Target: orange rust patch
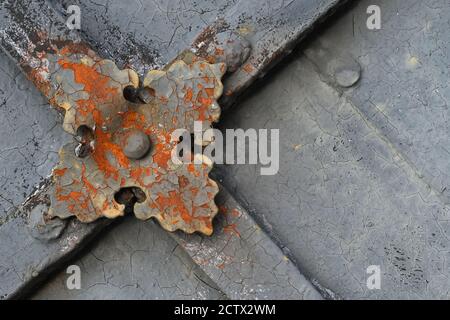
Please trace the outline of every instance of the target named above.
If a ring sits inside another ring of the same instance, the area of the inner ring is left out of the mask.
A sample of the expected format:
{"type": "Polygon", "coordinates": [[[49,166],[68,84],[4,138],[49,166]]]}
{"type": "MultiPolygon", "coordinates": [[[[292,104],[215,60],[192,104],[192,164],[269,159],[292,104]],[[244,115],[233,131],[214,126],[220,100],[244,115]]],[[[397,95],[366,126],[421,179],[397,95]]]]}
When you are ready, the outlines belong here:
{"type": "Polygon", "coordinates": [[[27,76],[35,85],[45,96],[48,96],[51,90],[51,86],[49,81],[43,77],[42,72],[46,72],[40,68],[36,69],[32,69],[27,72],[27,76]]]}
{"type": "Polygon", "coordinates": [[[123,119],[122,122],[122,127],[126,129],[130,128],[134,128],[142,130],[145,128],[146,124],[145,116],[142,114],[138,113],[134,111],[128,111],[121,114],[121,115],[123,119]]]}
{"type": "Polygon", "coordinates": [[[133,179],[139,184],[143,185],[142,177],[143,175],[144,169],[140,167],[136,167],[131,169],[130,174],[131,178],[133,179]]]}
{"type": "Polygon", "coordinates": [[[193,89],[191,88],[187,88],[186,91],[184,98],[185,103],[190,102],[192,102],[193,94],[193,89]]]}
{"type": "Polygon", "coordinates": [[[82,63],[74,63],[69,61],[61,60],[58,62],[62,68],[72,70],[74,73],[74,78],[77,83],[84,85],[84,91],[88,92],[91,98],[96,102],[104,102],[118,91],[114,88],[108,87],[108,85],[110,78],[100,73],[92,66],[88,66],[82,63]]]}
{"type": "Polygon", "coordinates": [[[63,60],[60,60],[59,63],[63,69],[71,69],[74,73],[74,78],[77,83],[84,85],[84,89],[89,95],[89,99],[82,99],[77,101],[78,113],[85,117],[92,114],[96,125],[95,132],[95,147],[92,156],[99,168],[104,174],[106,178],[112,176],[116,181],[119,176],[118,170],[114,165],[110,163],[107,157],[108,153],[113,155],[119,165],[124,168],[128,168],[129,164],[129,160],[124,154],[120,146],[112,142],[112,138],[111,133],[104,132],[100,128],[104,121],[103,116],[100,110],[96,109],[96,105],[110,101],[114,95],[117,95],[117,88],[109,87],[110,78],[98,72],[94,66],[88,66],[82,63],[75,63],[63,60]]]}
{"type": "Polygon", "coordinates": [[[181,196],[181,194],[174,191],[169,191],[169,196],[165,196],[161,193],[159,193],[157,198],[155,202],[158,208],[163,212],[165,212],[164,208],[172,208],[172,216],[176,216],[180,215],[183,220],[187,223],[191,223],[193,219],[186,207],[181,196]]]}
{"type": "Polygon", "coordinates": [[[208,76],[204,76],[203,78],[202,76],[203,81],[208,84],[212,81],[211,80],[208,76]]]}
{"type": "Polygon", "coordinates": [[[97,195],[97,190],[89,181],[86,177],[86,168],[84,162],[82,165],[82,173],[81,175],[82,181],[87,190],[95,197],[96,193],[97,195]]]}
{"type": "Polygon", "coordinates": [[[194,164],[190,163],[189,165],[188,163],[187,169],[190,173],[197,177],[201,176],[200,175],[200,173],[196,168],[194,164]]]}
{"type": "Polygon", "coordinates": [[[153,161],[160,167],[166,169],[171,158],[172,145],[170,143],[170,134],[165,135],[161,133],[157,135],[158,139],[158,143],[156,143],[155,148],[155,152],[153,156],[153,161]]]}
{"type": "Polygon", "coordinates": [[[216,56],[220,56],[224,55],[224,50],[220,48],[216,48],[214,53],[216,56]]]}
{"type": "Polygon", "coordinates": [[[212,56],[207,56],[206,59],[208,62],[212,64],[216,62],[216,57],[212,56]]]}
{"type": "MultiPolygon", "coordinates": [[[[213,98],[214,96],[214,90],[215,92],[214,88],[205,88],[205,91],[209,98],[213,98]]],[[[210,105],[212,102],[213,101],[210,101],[210,105]]]]}
{"type": "Polygon", "coordinates": [[[69,203],[67,207],[69,211],[69,212],[74,213],[81,209],[86,210],[89,206],[90,200],[89,196],[80,191],[72,191],[65,195],[63,194],[63,190],[61,187],[57,187],[56,190],[56,196],[58,200],[58,201],[62,201],[67,202],[69,203]]]}
{"type": "Polygon", "coordinates": [[[122,151],[121,147],[111,141],[111,134],[103,132],[100,128],[96,127],[95,131],[96,141],[95,147],[93,152],[92,157],[95,161],[98,167],[104,174],[106,178],[113,177],[113,179],[118,180],[119,176],[119,172],[117,168],[108,161],[107,155],[108,153],[114,156],[120,166],[124,168],[129,168],[129,160],[122,151]]]}
{"type": "Polygon", "coordinates": [[[67,168],[64,168],[60,169],[55,169],[53,170],[53,174],[56,176],[63,176],[67,170],[67,168]]]}
{"type": "Polygon", "coordinates": [[[254,71],[254,67],[249,63],[245,65],[242,68],[245,72],[250,73],[252,73],[254,71]]]}
{"type": "Polygon", "coordinates": [[[236,217],[240,217],[241,216],[241,212],[235,208],[234,208],[231,213],[232,215],[232,216],[236,217]]]}
{"type": "Polygon", "coordinates": [[[95,53],[84,43],[65,42],[63,43],[57,43],[57,46],[61,48],[58,53],[61,55],[67,56],[71,54],[83,54],[88,56],[95,60],[99,60],[99,57],[95,55],[95,53]]]}
{"type": "Polygon", "coordinates": [[[189,179],[184,176],[179,176],[178,178],[178,182],[180,187],[183,188],[187,187],[189,184],[189,179]]]}

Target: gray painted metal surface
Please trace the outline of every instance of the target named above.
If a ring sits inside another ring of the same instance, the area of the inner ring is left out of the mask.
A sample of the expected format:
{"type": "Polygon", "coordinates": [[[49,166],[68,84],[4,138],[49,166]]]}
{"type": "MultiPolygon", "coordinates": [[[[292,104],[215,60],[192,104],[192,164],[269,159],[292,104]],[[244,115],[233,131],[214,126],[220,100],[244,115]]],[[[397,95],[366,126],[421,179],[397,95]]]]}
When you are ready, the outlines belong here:
{"type": "Polygon", "coordinates": [[[0,130],[2,138],[1,143],[1,163],[0,240],[0,282],[1,296],[5,298],[25,285],[37,275],[42,275],[53,262],[58,260],[72,250],[63,251],[69,240],[77,242],[94,229],[94,225],[88,227],[80,224],[76,224],[66,229],[64,238],[52,243],[38,241],[30,234],[27,224],[27,217],[20,210],[21,205],[40,183],[45,182],[57,158],[57,152],[59,147],[70,138],[63,133],[56,110],[52,109],[38,91],[23,75],[9,58],[0,52],[1,86],[1,101],[0,116],[4,121],[0,130]]]}
{"type": "Polygon", "coordinates": [[[364,9],[368,6],[368,2],[363,2],[354,10],[355,22],[355,35],[350,37],[349,18],[340,20],[334,28],[321,37],[320,42],[337,54],[350,55],[357,57],[364,71],[364,75],[357,89],[345,92],[360,111],[393,146],[399,151],[418,177],[431,187],[445,204],[450,204],[450,133],[448,104],[450,96],[449,86],[450,72],[449,44],[450,36],[447,31],[450,23],[450,4],[445,1],[432,0],[423,2],[415,1],[400,2],[394,1],[376,1],[372,4],[379,4],[383,13],[382,29],[377,32],[369,32],[363,29],[364,18],[364,9]]]}
{"type": "Polygon", "coordinates": [[[220,173],[226,186],[233,194],[278,241],[285,246],[304,273],[345,299],[394,298],[416,299],[429,298],[448,299],[450,286],[448,261],[449,245],[448,165],[449,131],[449,93],[448,20],[450,7],[448,1],[361,1],[334,23],[272,77],[227,118],[222,127],[280,128],[280,149],[281,159],[279,175],[271,177],[255,177],[255,169],[250,166],[221,166],[220,173]],[[342,68],[354,69],[354,60],[361,65],[361,80],[353,87],[345,89],[336,83],[334,74],[327,71],[342,68]],[[382,30],[371,31],[366,28],[366,8],[372,4],[379,4],[382,14],[382,30]],[[371,265],[381,266],[381,290],[369,290],[366,285],[367,269],[371,265]]]}
{"type": "Polygon", "coordinates": [[[219,20],[223,20],[226,30],[237,31],[251,43],[252,50],[246,64],[224,79],[224,95],[219,102],[222,108],[228,108],[243,91],[254,81],[264,76],[269,69],[289,53],[313,28],[317,24],[333,13],[339,6],[346,2],[342,0],[296,0],[292,1],[276,0],[222,0],[204,1],[190,0],[186,1],[170,0],[163,1],[137,0],[124,2],[119,0],[105,1],[49,0],[63,15],[67,6],[75,3],[81,7],[83,20],[81,33],[102,57],[113,59],[119,67],[129,66],[142,75],[150,68],[160,68],[173,59],[184,49],[193,47],[197,50],[199,43],[210,38],[208,28],[219,20]],[[199,34],[201,40],[195,41],[199,34]]]}
{"type": "MultiPolygon", "coordinates": [[[[63,131],[61,125],[62,119],[30,81],[21,73],[13,61],[0,52],[1,75],[2,115],[4,122],[1,131],[3,138],[1,142],[1,168],[2,172],[0,205],[2,209],[0,213],[0,297],[5,298],[13,296],[20,292],[26,292],[54,271],[55,266],[75,254],[94,234],[110,223],[106,220],[92,225],[87,225],[71,221],[66,227],[61,237],[49,241],[36,239],[36,234],[30,227],[28,216],[33,208],[42,204],[49,187],[48,178],[57,160],[57,153],[60,147],[71,140],[71,136],[63,131]]],[[[4,30],[13,29],[23,35],[22,30],[31,31],[31,25],[23,25],[19,23],[29,9],[30,15],[26,18],[41,26],[44,31],[57,33],[57,24],[62,25],[61,20],[39,1],[34,2],[26,1],[16,3],[7,9],[8,2],[1,3],[0,36],[2,46],[9,55],[18,61],[23,59],[21,45],[26,44],[21,38],[12,37],[4,30]],[[46,14],[38,15],[35,10],[39,10],[46,14]],[[6,10],[12,10],[15,15],[10,15],[6,10]]],[[[76,33],[60,33],[70,39],[76,39],[76,33]]]]}

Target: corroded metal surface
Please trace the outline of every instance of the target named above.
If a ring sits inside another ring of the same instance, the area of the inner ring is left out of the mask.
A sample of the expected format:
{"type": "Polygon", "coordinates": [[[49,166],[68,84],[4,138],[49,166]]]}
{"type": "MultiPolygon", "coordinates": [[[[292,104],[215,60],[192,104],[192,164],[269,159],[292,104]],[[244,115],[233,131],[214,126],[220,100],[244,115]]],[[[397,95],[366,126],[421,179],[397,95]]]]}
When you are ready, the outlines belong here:
{"type": "MultiPolygon", "coordinates": [[[[180,31],[184,28],[165,23],[152,22],[153,33],[149,33],[146,27],[144,39],[133,37],[139,30],[128,33],[121,25],[126,25],[129,29],[137,24],[129,23],[119,24],[126,19],[137,20],[132,13],[132,6],[128,4],[120,9],[121,15],[112,9],[121,5],[119,1],[112,1],[106,6],[98,6],[83,2],[79,5],[87,5],[87,10],[82,6],[84,36],[91,40],[90,45],[94,45],[96,52],[115,61],[121,68],[131,66],[136,70],[148,70],[150,66],[161,66],[169,61],[186,46],[197,32],[204,27],[205,21],[213,21],[206,16],[218,16],[215,11],[204,10],[204,3],[197,4],[202,7],[201,13],[189,8],[189,15],[183,17],[188,20],[192,34],[186,35],[180,31]],[[167,30],[175,31],[168,42],[159,41],[165,34],[170,35],[167,30]],[[100,23],[89,24],[89,16],[100,23]],[[100,38],[91,37],[94,30],[98,32],[100,38]],[[155,51],[158,58],[156,62],[151,59],[155,51]],[[172,50],[173,54],[167,54],[163,48],[172,50]],[[150,61],[144,59],[150,55],[150,61]],[[106,12],[98,12],[106,8],[106,12]],[[146,39],[151,42],[142,41],[146,39]]],[[[82,224],[72,220],[62,236],[56,241],[42,245],[37,241],[29,241],[27,232],[22,232],[22,218],[11,214],[12,219],[0,229],[2,266],[7,268],[5,273],[1,269],[0,299],[13,293],[22,295],[24,291],[23,286],[30,287],[34,286],[27,275],[33,273],[33,279],[41,281],[48,272],[50,266],[60,265],[69,255],[69,251],[82,248],[85,238],[93,239],[91,228],[101,229],[112,220],[100,218],[96,223],[82,224]],[[70,228],[73,223],[77,228],[70,228]],[[11,255],[17,258],[10,259],[11,255]],[[71,248],[68,252],[66,246],[71,248]]],[[[89,49],[79,39],[76,32],[67,29],[44,0],[8,0],[0,3],[0,44],[21,66],[28,74],[35,66],[29,67],[28,62],[34,61],[28,53],[30,48],[50,48],[50,51],[67,46],[84,54],[89,49]],[[48,34],[52,35],[52,40],[44,39],[48,34]]],[[[244,20],[240,18],[242,28],[232,28],[249,40],[253,48],[258,48],[251,56],[266,56],[274,53],[270,48],[280,48],[275,53],[279,58],[281,52],[289,49],[271,37],[260,38],[257,34],[271,34],[277,39],[298,39],[302,33],[292,33],[290,28],[269,29],[257,23],[254,28],[256,35],[247,36],[248,19],[266,22],[280,26],[298,26],[302,32],[307,31],[313,22],[330,13],[326,4],[339,2],[334,0],[327,0],[319,3],[300,0],[299,2],[312,3],[315,9],[292,10],[292,3],[282,3],[293,12],[302,12],[300,20],[292,23],[287,21],[285,13],[281,10],[258,11],[253,8],[268,8],[257,3],[247,6],[248,1],[238,2],[233,10],[236,16],[240,13],[244,20]],[[245,13],[250,10],[252,16],[245,13]]],[[[227,83],[234,88],[236,84],[242,87],[241,77],[227,77],[227,83]]],[[[26,170],[29,166],[34,169],[35,163],[39,162],[34,155],[30,153],[29,164],[21,166],[26,170]]],[[[14,164],[6,169],[11,179],[19,176],[14,169],[19,164],[14,164]]],[[[142,17],[148,18],[148,8],[152,2],[143,1],[142,17]]],[[[27,174],[24,183],[34,185],[35,174],[27,174]]],[[[158,13],[154,16],[170,19],[173,12],[162,14],[158,13]]],[[[50,164],[43,169],[39,167],[44,178],[50,170],[50,164]]],[[[12,77],[13,83],[20,87],[29,87],[12,77]]],[[[223,12],[230,11],[212,4],[214,10],[223,12]]],[[[229,95],[226,100],[221,100],[221,107],[229,105],[229,95]]],[[[16,190],[18,195],[13,202],[20,201],[22,193],[16,190]]],[[[210,51],[220,55],[222,51],[217,51],[209,45],[210,51]]],[[[33,101],[41,101],[27,92],[27,99],[32,96],[33,101]]],[[[43,102],[34,102],[32,107],[40,107],[43,102]]],[[[9,99],[8,104],[20,103],[21,99],[13,102],[9,99]]],[[[180,24],[180,16],[172,20],[180,24]]],[[[270,2],[270,6],[276,8],[278,4],[270,2]]],[[[239,58],[233,50],[230,56],[239,58]]],[[[256,70],[258,71],[263,64],[258,64],[256,70]]],[[[250,82],[256,77],[247,77],[250,82]]],[[[76,0],[68,4],[78,4],[76,0]]],[[[176,4],[185,6],[185,2],[176,4]]],[[[251,70],[246,64],[245,70],[251,70]]],[[[232,89],[232,94],[239,91],[232,89]]],[[[25,135],[21,131],[20,138],[25,135]]],[[[47,163],[55,163],[52,159],[47,163]]],[[[15,133],[23,130],[18,128],[15,133]]],[[[40,147],[47,145],[46,141],[40,147]]]]}
{"type": "MultiPolygon", "coordinates": [[[[50,22],[44,30],[36,28],[33,24],[24,23],[23,37],[14,37],[13,25],[20,22],[13,19],[2,32],[3,45],[17,58],[26,74],[53,105],[65,111],[63,129],[75,137],[80,131],[92,131],[93,138],[87,143],[83,139],[64,146],[60,152],[60,161],[53,172],[55,191],[51,200],[50,216],[65,218],[73,215],[83,222],[91,222],[102,216],[113,218],[124,214],[125,205],[116,201],[115,196],[123,188],[139,187],[144,194],[135,205],[135,215],[143,220],[155,216],[165,229],[171,231],[180,229],[189,233],[197,231],[207,234],[212,234],[212,219],[218,211],[213,199],[218,190],[217,186],[208,176],[211,164],[174,164],[171,160],[171,154],[178,142],[171,139],[171,133],[176,129],[186,129],[192,133],[194,121],[203,121],[207,126],[219,118],[220,110],[216,101],[222,94],[223,87],[220,79],[227,69],[223,63],[212,64],[189,55],[168,65],[164,71],[153,70],[148,73],[143,81],[148,90],[147,104],[137,104],[127,101],[124,96],[124,88],[131,87],[138,88],[139,80],[137,73],[130,69],[119,70],[113,61],[102,59],[74,35],[54,31],[50,22]],[[137,131],[149,137],[151,149],[141,160],[126,156],[125,150],[131,135],[137,131]]],[[[13,10],[12,5],[4,4],[6,9],[13,10]]]]}
{"type": "Polygon", "coordinates": [[[227,70],[230,72],[235,72],[243,65],[250,55],[252,46],[250,42],[245,37],[245,32],[242,32],[229,30],[230,26],[225,20],[219,19],[213,24],[207,27],[197,36],[192,45],[191,50],[197,55],[212,63],[224,62],[227,66],[227,70]]]}
{"type": "Polygon", "coordinates": [[[74,215],[83,222],[91,222],[102,216],[113,218],[124,214],[125,205],[116,201],[115,196],[119,189],[137,187],[146,195],[136,203],[134,209],[135,215],[141,219],[156,218],[166,230],[173,231],[179,229],[189,233],[197,231],[207,234],[212,234],[212,219],[218,211],[213,199],[218,191],[217,184],[207,177],[211,167],[208,163],[196,164],[181,164],[172,162],[171,155],[178,142],[171,137],[172,131],[182,128],[193,132],[194,121],[217,122],[220,112],[216,100],[222,93],[221,78],[225,71],[225,64],[210,64],[204,61],[192,61],[188,64],[182,60],[177,60],[164,71],[156,70],[150,71],[144,80],[144,86],[150,89],[153,97],[150,104],[133,104],[123,97],[123,88],[138,85],[137,75],[131,70],[120,70],[109,60],[96,61],[85,55],[52,55],[58,62],[49,64],[60,67],[50,73],[57,83],[56,87],[65,89],[54,93],[51,99],[57,105],[65,109],[64,130],[75,134],[79,127],[86,126],[93,130],[94,138],[92,152],[85,157],[78,157],[74,151],[77,146],[76,142],[64,146],[60,153],[60,162],[54,170],[55,193],[52,199],[51,214],[63,218],[74,215]],[[152,145],[150,152],[141,159],[133,159],[126,156],[123,147],[131,134],[137,131],[148,136],[152,145]]]}
{"type": "MultiPolygon", "coordinates": [[[[193,133],[194,120],[205,122],[204,129],[219,118],[220,110],[216,101],[221,96],[223,89],[221,78],[227,69],[224,63],[210,64],[191,55],[184,56],[186,61],[176,60],[163,70],[151,70],[142,82],[149,92],[148,104],[137,104],[127,101],[124,96],[124,88],[140,86],[138,74],[130,69],[119,70],[113,61],[102,59],[75,35],[54,31],[51,23],[43,30],[28,22],[24,24],[22,37],[15,37],[12,27],[22,21],[15,21],[18,15],[10,15],[14,18],[2,32],[3,45],[18,59],[27,75],[53,105],[65,111],[63,129],[76,136],[80,131],[92,131],[92,141],[80,141],[65,145],[60,152],[60,161],[53,171],[55,191],[52,197],[49,215],[64,218],[75,215],[82,222],[91,222],[102,216],[113,218],[124,214],[125,204],[116,201],[115,196],[122,188],[140,188],[144,195],[135,203],[135,215],[141,219],[156,218],[166,230],[173,231],[179,229],[189,233],[197,231],[207,234],[212,234],[212,219],[218,211],[213,199],[218,191],[217,185],[207,176],[211,168],[210,162],[199,164],[173,164],[171,154],[178,141],[172,141],[171,134],[175,129],[186,129],[193,133]],[[130,136],[137,131],[148,136],[152,147],[143,158],[127,157],[125,150],[130,143],[130,136]]],[[[12,4],[5,3],[3,9],[15,11],[12,4]]]]}

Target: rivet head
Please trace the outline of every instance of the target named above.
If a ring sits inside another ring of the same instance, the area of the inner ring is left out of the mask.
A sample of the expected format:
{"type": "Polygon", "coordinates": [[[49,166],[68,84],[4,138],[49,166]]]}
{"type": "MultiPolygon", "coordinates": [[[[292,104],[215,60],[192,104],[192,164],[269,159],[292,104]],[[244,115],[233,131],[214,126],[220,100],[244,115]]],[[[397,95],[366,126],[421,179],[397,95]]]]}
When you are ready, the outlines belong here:
{"type": "Polygon", "coordinates": [[[126,133],[124,139],[123,151],[126,156],[131,159],[140,159],[146,155],[150,149],[151,145],[150,139],[145,133],[139,130],[131,130],[126,133]]]}
{"type": "Polygon", "coordinates": [[[336,70],[335,74],[335,78],[338,85],[344,88],[348,88],[353,86],[354,85],[359,81],[361,74],[361,69],[359,65],[359,64],[354,63],[356,64],[350,66],[339,68],[336,70]]]}

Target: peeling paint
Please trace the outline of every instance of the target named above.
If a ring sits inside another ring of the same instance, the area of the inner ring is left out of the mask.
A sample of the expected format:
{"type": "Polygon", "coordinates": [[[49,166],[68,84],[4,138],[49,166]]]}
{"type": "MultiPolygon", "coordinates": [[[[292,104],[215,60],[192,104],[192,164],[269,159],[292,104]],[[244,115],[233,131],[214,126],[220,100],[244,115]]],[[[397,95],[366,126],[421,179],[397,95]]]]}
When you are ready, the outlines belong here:
{"type": "Polygon", "coordinates": [[[78,137],[78,141],[65,145],[59,152],[60,161],[53,171],[55,191],[51,198],[49,215],[64,218],[75,216],[82,222],[91,222],[101,217],[115,218],[124,214],[125,205],[115,201],[115,196],[122,188],[139,188],[145,195],[145,200],[134,203],[134,213],[140,220],[155,217],[166,230],[173,231],[180,229],[188,233],[199,232],[209,235],[213,233],[212,220],[218,211],[213,198],[218,192],[217,184],[208,177],[212,164],[209,160],[201,164],[174,164],[170,156],[179,141],[171,141],[171,133],[177,129],[186,129],[192,133],[195,120],[209,124],[218,120],[220,113],[217,102],[223,91],[221,79],[227,68],[224,63],[211,64],[197,57],[186,55],[184,60],[175,60],[163,70],[151,70],[144,78],[143,85],[152,97],[147,104],[137,104],[124,99],[124,88],[131,86],[137,88],[139,84],[138,74],[130,69],[119,70],[111,60],[102,60],[86,46],[73,43],[44,40],[43,51],[34,50],[32,59],[28,56],[23,65],[29,77],[46,96],[53,105],[65,111],[63,127],[68,133],[76,135],[80,128],[90,128],[93,140],[78,137]],[[144,157],[132,157],[124,150],[129,134],[137,131],[149,138],[151,147],[144,157]],[[82,150],[84,143],[90,148],[82,150]]]}
{"type": "Polygon", "coordinates": [[[178,141],[171,141],[171,134],[175,129],[184,128],[193,132],[194,121],[205,121],[210,123],[218,120],[220,109],[211,108],[223,91],[220,79],[224,72],[223,64],[212,64],[202,61],[194,61],[190,65],[180,60],[175,62],[165,71],[154,70],[149,72],[144,80],[144,86],[154,89],[155,99],[149,104],[133,104],[123,98],[122,89],[128,85],[134,85],[131,70],[118,70],[111,61],[95,62],[87,58],[87,63],[76,63],[66,59],[58,60],[63,70],[71,70],[74,78],[62,80],[83,84],[83,92],[75,98],[71,95],[63,97],[70,106],[66,111],[64,126],[70,132],[82,124],[93,128],[95,137],[94,149],[91,156],[80,159],[74,154],[75,144],[65,145],[60,153],[60,162],[54,172],[56,191],[52,201],[52,214],[61,217],[75,215],[83,222],[91,222],[102,216],[113,218],[124,214],[124,205],[116,202],[114,196],[121,188],[138,187],[145,193],[145,200],[134,205],[135,215],[141,219],[156,218],[166,230],[173,231],[179,229],[189,233],[198,231],[208,235],[212,233],[212,219],[218,211],[213,199],[218,191],[217,184],[208,177],[211,166],[204,164],[174,164],[171,159],[172,150],[176,147],[178,141]],[[149,137],[152,147],[148,154],[138,160],[127,157],[122,149],[124,137],[132,130],[139,130],[149,137]],[[194,199],[200,193],[204,194],[202,203],[194,203],[194,199]]]}

